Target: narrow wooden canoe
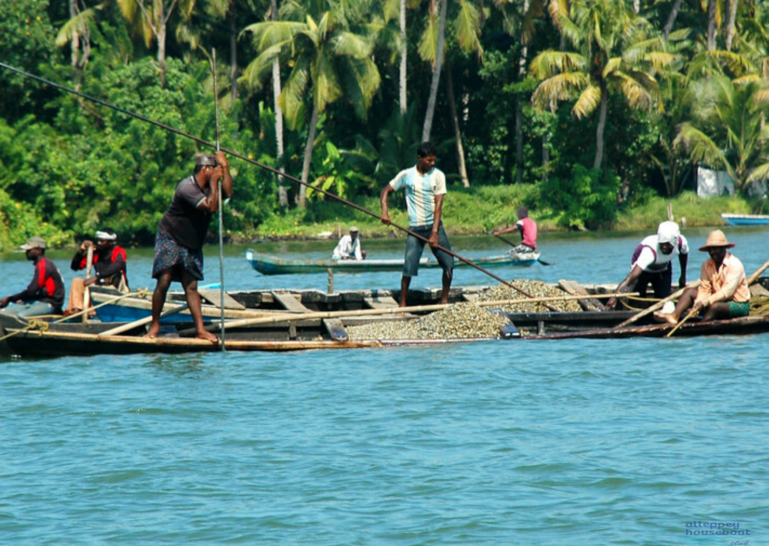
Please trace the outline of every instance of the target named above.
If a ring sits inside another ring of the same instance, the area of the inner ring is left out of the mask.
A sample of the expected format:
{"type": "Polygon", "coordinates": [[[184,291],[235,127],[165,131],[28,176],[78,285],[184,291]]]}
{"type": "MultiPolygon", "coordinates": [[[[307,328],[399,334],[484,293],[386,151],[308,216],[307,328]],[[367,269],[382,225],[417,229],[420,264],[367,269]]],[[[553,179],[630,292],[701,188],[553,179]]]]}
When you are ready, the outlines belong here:
{"type": "Polygon", "coordinates": [[[720,215],[722,220],[728,225],[733,226],[746,226],[769,225],[769,215],[748,215],[724,213],[720,215]]]}
{"type": "MultiPolygon", "coordinates": [[[[330,260],[309,260],[285,259],[266,254],[256,252],[250,249],[246,253],[246,259],[255,270],[264,275],[295,274],[326,273],[330,268],[336,272],[357,273],[384,271],[400,271],[403,267],[404,259],[330,260]]],[[[528,267],[537,263],[541,253],[536,252],[523,254],[509,253],[475,259],[474,263],[484,268],[505,266],[516,267],[528,267]]],[[[440,267],[437,261],[433,258],[421,258],[420,263],[420,268],[435,268],[440,267]]],[[[470,267],[463,262],[455,260],[456,267],[470,267]]]]}

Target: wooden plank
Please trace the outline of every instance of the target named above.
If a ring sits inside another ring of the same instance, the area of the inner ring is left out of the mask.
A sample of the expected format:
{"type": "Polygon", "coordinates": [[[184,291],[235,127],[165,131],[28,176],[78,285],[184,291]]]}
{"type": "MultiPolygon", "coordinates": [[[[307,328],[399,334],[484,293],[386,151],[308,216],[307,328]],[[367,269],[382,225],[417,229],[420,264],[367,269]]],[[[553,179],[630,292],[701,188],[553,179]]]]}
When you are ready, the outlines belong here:
{"type": "MultiPolygon", "coordinates": [[[[221,309],[221,292],[217,289],[198,289],[199,295],[209,303],[221,309]]],[[[244,310],[247,308],[225,292],[224,295],[224,309],[240,310],[244,310]]]]}
{"type": "Polygon", "coordinates": [[[283,308],[289,311],[299,313],[308,313],[312,311],[306,307],[300,302],[290,293],[284,293],[272,292],[274,298],[283,308]]]}
{"type": "Polygon", "coordinates": [[[349,340],[349,336],[345,329],[343,322],[339,319],[329,318],[331,319],[323,319],[322,321],[323,325],[328,332],[332,339],[336,341],[345,342],[349,340]]]}
{"type": "MultiPolygon", "coordinates": [[[[559,287],[568,293],[568,294],[577,296],[582,295],[590,296],[585,288],[576,281],[564,280],[563,279],[558,282],[559,287]]],[[[578,302],[583,309],[587,311],[605,311],[605,306],[599,300],[590,297],[583,299],[579,299],[578,302]]]]}
{"type": "Polygon", "coordinates": [[[395,299],[390,296],[374,296],[364,298],[363,302],[368,308],[375,309],[385,309],[397,307],[400,305],[395,299]]]}

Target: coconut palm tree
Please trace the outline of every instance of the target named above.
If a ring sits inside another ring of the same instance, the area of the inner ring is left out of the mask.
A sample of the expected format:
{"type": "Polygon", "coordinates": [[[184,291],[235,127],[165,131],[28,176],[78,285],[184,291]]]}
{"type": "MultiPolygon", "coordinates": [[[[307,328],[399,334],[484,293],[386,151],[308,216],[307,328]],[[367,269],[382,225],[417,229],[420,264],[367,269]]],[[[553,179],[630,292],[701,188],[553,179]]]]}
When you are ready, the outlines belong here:
{"type": "Polygon", "coordinates": [[[675,59],[675,55],[661,50],[660,41],[649,37],[649,24],[630,10],[624,0],[573,0],[568,15],[558,14],[559,28],[574,50],[564,52],[549,50],[540,53],[531,63],[532,73],[540,82],[531,99],[539,109],[555,108],[560,101],[576,99],[572,108],[573,115],[583,119],[598,110],[598,122],[596,132],[596,152],[593,167],[600,168],[603,160],[604,133],[608,112],[608,100],[611,92],[623,97],[631,108],[649,110],[659,105],[659,86],[652,72],[664,69],[675,59]]]}
{"type": "MultiPolygon", "coordinates": [[[[292,67],[281,93],[279,101],[290,127],[297,128],[304,123],[307,99],[312,103],[301,180],[308,182],[318,119],[330,104],[344,97],[350,102],[359,118],[365,119],[373,96],[379,86],[381,79],[376,65],[371,57],[375,36],[366,29],[367,15],[365,2],[353,4],[329,0],[325,2],[316,1],[307,6],[294,1],[285,4],[279,21],[262,22],[250,25],[243,31],[253,33],[253,42],[259,54],[247,67],[243,77],[254,86],[258,86],[273,66],[273,60],[284,55],[292,67]]],[[[306,206],[306,185],[300,187],[297,203],[300,207],[306,206]]]]}
{"type": "Polygon", "coordinates": [[[713,75],[708,78],[702,78],[694,85],[697,96],[695,113],[695,121],[683,123],[674,144],[684,147],[692,161],[712,168],[725,170],[734,181],[735,189],[745,195],[751,182],[769,178],[769,152],[763,144],[769,139],[769,128],[761,122],[769,107],[769,97],[766,80],[752,74],[735,80],[723,75],[713,75]]]}
{"type": "Polygon", "coordinates": [[[168,23],[177,7],[183,19],[188,19],[192,13],[195,5],[195,0],[116,0],[125,19],[135,25],[136,29],[142,37],[148,48],[154,39],[157,44],[157,59],[160,71],[161,84],[165,87],[166,63],[166,43],[168,31],[168,23]]]}

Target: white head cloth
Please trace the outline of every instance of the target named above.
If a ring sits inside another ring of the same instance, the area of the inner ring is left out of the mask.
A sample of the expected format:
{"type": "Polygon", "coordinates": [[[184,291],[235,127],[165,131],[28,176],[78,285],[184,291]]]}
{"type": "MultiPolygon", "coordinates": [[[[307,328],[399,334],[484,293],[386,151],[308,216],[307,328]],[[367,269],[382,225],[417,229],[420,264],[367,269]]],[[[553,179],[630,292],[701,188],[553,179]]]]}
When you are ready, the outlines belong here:
{"type": "Polygon", "coordinates": [[[678,242],[680,232],[678,224],[672,221],[665,221],[659,225],[657,234],[658,236],[658,244],[668,243],[675,246],[678,242]]]}
{"type": "Polygon", "coordinates": [[[117,234],[112,234],[102,231],[97,231],[96,234],[97,239],[99,240],[116,241],[117,237],[117,234]]]}

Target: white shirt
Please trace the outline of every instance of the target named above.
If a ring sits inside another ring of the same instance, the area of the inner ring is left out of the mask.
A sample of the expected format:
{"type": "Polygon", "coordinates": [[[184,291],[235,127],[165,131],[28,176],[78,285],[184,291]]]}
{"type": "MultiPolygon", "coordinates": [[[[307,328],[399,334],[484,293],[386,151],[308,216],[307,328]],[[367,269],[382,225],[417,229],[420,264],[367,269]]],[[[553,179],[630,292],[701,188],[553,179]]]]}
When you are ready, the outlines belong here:
{"type": "Polygon", "coordinates": [[[332,259],[337,260],[354,257],[355,260],[362,260],[360,241],[360,236],[357,236],[353,242],[351,235],[344,235],[340,240],[333,252],[332,259]]]}
{"type": "Polygon", "coordinates": [[[687,239],[682,235],[680,235],[678,244],[673,244],[673,250],[670,254],[666,255],[659,250],[658,235],[653,235],[645,238],[638,246],[634,255],[634,260],[631,265],[631,269],[635,266],[640,267],[643,271],[652,272],[658,272],[667,269],[667,264],[680,254],[689,254],[689,247],[687,239]]]}

